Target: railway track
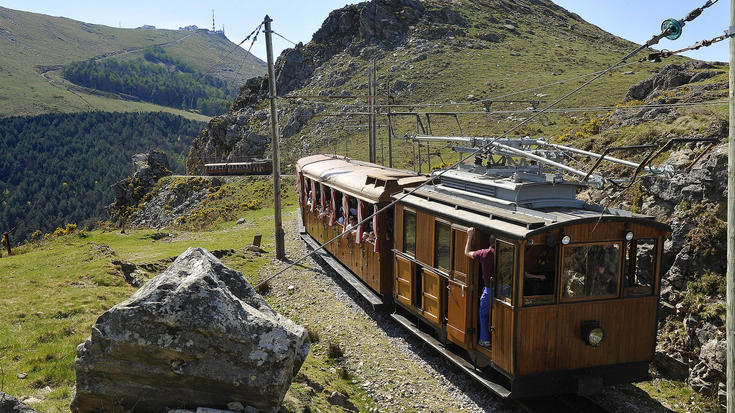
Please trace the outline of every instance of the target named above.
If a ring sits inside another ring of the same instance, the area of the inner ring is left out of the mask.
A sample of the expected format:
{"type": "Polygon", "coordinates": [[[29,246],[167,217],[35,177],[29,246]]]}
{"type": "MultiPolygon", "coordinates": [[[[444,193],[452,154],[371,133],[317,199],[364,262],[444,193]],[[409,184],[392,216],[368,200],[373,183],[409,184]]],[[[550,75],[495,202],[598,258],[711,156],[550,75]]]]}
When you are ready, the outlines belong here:
{"type": "Polygon", "coordinates": [[[599,404],[587,397],[570,394],[563,394],[554,396],[517,399],[514,400],[520,408],[529,413],[611,413],[611,410],[599,404]]]}

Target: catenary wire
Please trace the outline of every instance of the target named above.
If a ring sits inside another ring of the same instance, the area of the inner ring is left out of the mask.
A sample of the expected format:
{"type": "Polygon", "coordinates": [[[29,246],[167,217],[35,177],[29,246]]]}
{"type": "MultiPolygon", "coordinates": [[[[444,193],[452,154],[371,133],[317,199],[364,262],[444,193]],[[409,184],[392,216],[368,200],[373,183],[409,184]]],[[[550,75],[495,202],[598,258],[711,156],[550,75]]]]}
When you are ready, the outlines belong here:
{"type": "MultiPolygon", "coordinates": [[[[492,144],[528,122],[544,113],[557,104],[576,93],[603,75],[607,73],[617,66],[627,61],[628,59],[651,45],[656,36],[643,45],[636,48],[627,55],[619,62],[605,70],[598,72],[593,78],[540,111],[533,116],[523,121],[503,134],[487,144],[463,158],[462,157],[455,163],[434,176],[429,177],[426,181],[397,198],[389,204],[361,221],[357,225],[361,225],[370,220],[374,216],[388,209],[404,198],[414,193],[419,189],[428,184],[433,183],[435,179],[462,163],[471,157],[484,151],[492,144]]],[[[343,234],[339,234],[313,251],[302,256],[281,270],[257,284],[257,288],[283,273],[313,254],[323,249],[343,234]]],[[[701,9],[707,8],[719,0],[708,0],[706,4],[701,9]]],[[[667,29],[662,29],[661,37],[666,36],[667,29]]],[[[693,16],[690,20],[696,18],[699,14],[693,16]]],[[[687,18],[694,13],[692,11],[687,18]]]]}

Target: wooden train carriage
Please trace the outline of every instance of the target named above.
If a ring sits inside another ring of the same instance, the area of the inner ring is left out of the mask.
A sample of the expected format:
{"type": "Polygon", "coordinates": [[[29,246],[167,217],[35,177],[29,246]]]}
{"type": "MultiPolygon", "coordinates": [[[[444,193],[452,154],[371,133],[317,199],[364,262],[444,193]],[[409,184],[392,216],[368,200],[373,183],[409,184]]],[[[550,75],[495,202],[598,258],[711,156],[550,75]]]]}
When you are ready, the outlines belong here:
{"type": "Polygon", "coordinates": [[[346,232],[345,228],[351,215],[359,223],[391,202],[390,195],[405,188],[416,186],[425,181],[426,177],[405,171],[401,171],[337,156],[315,155],[300,159],[297,164],[297,187],[303,227],[310,237],[321,245],[337,238],[326,246],[327,250],[374,291],[381,296],[392,297],[393,227],[392,213],[381,212],[369,221],[346,232]]]}
{"type": "Polygon", "coordinates": [[[204,164],[204,170],[207,175],[262,175],[271,174],[273,171],[272,161],[268,160],[253,160],[255,161],[242,162],[214,163],[204,164]]]}
{"type": "Polygon", "coordinates": [[[204,165],[204,170],[207,175],[225,175],[228,173],[227,168],[227,163],[211,163],[204,165]]]}
{"type": "Polygon", "coordinates": [[[228,174],[237,175],[260,175],[271,174],[273,171],[272,162],[268,160],[256,160],[258,161],[228,163],[227,166],[228,174]]]}
{"type": "Polygon", "coordinates": [[[671,229],[649,217],[590,205],[575,199],[576,186],[562,182],[547,182],[545,177],[536,179],[496,178],[465,171],[451,171],[442,176],[440,185],[425,186],[412,194],[398,193],[392,196],[399,200],[395,207],[395,302],[406,316],[395,316],[399,321],[432,327],[439,342],[445,346],[450,342],[464,348],[475,366],[489,366],[502,373],[494,390],[503,396],[520,397],[568,392],[587,394],[599,391],[602,386],[648,379],[648,365],[654,357],[663,241],[671,229]],[[464,255],[468,227],[475,227],[481,235],[472,250],[494,246],[496,253],[490,321],[492,348],[479,347],[479,297],[483,284],[478,262],[464,255]]]}

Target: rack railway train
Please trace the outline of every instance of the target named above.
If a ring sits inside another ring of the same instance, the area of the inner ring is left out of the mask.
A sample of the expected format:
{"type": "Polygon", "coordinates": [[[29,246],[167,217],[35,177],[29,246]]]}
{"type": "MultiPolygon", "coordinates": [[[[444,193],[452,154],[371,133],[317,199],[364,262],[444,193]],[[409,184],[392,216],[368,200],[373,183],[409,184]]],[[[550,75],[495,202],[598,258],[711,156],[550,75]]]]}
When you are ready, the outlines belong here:
{"type": "Polygon", "coordinates": [[[252,160],[254,161],[241,162],[209,163],[204,165],[204,170],[207,175],[265,175],[273,173],[273,164],[271,160],[252,160]]]}
{"type": "Polygon", "coordinates": [[[655,351],[663,242],[671,229],[651,217],[585,203],[575,197],[579,183],[568,181],[560,174],[538,173],[542,167],[531,162],[518,166],[478,161],[431,177],[332,155],[311,155],[297,161],[297,179],[302,237],[315,248],[327,243],[321,254],[351,282],[374,307],[393,312],[391,316],[498,395],[514,398],[565,393],[595,394],[608,385],[649,380],[648,368],[655,351]],[[476,228],[474,250],[493,245],[495,252],[489,321],[491,346],[479,346],[480,294],[484,285],[479,261],[466,255],[468,228],[476,228]],[[360,225],[348,224],[351,214],[360,225]]]}

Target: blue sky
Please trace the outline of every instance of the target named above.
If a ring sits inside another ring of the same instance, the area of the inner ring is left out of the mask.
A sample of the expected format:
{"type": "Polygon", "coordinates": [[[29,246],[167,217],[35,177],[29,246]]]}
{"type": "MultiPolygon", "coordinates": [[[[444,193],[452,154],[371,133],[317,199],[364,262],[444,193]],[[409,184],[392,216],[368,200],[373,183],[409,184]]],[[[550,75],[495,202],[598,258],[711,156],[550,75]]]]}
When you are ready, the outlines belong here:
{"type": "MultiPolygon", "coordinates": [[[[290,41],[274,35],[274,49],[277,56],[283,48],[292,47],[291,42],[307,42],[331,11],[353,2],[342,0],[257,0],[143,0],[114,1],[102,0],[3,0],[1,5],[8,8],[70,18],[86,22],[116,27],[133,28],[147,24],[166,29],[176,29],[183,26],[192,25],[212,29],[212,10],[215,9],[215,23],[218,30],[224,26],[227,37],[236,44],[242,41],[263,19],[266,14],[271,17],[274,31],[290,41]]],[[[586,20],[613,34],[641,44],[660,32],[660,23],[667,18],[681,19],[690,11],[705,4],[707,0],[556,0],[557,4],[579,15],[586,20]]],[[[673,50],[682,49],[704,39],[711,39],[720,35],[730,26],[730,1],[719,0],[699,17],[685,26],[682,37],[676,41],[662,40],[655,48],[673,50]]],[[[691,57],[704,60],[729,61],[728,40],[710,47],[687,53],[691,57]]],[[[265,60],[265,43],[262,34],[251,50],[258,57],[265,60]]]]}

